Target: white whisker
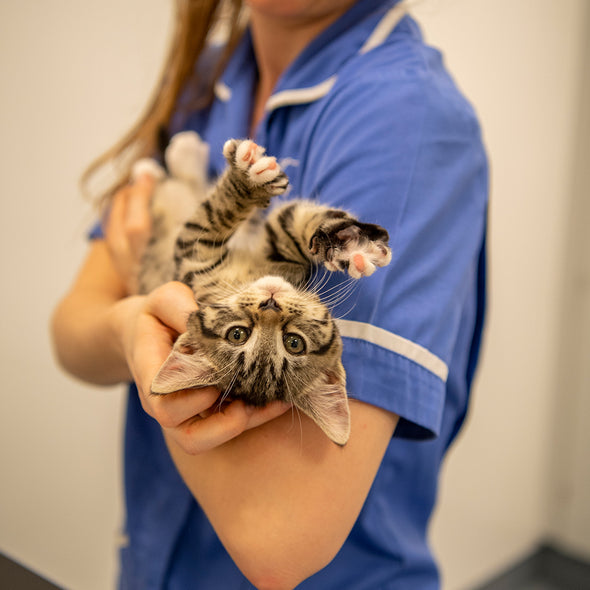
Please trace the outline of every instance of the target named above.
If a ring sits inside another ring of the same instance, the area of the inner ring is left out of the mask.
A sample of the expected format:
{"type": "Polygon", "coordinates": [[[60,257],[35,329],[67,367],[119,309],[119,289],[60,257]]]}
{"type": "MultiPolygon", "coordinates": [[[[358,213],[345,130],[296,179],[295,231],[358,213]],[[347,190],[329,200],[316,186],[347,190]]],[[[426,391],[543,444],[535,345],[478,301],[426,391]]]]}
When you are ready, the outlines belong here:
{"type": "Polygon", "coordinates": [[[335,290],[331,293],[329,297],[322,297],[322,300],[326,306],[332,309],[340,305],[344,302],[349,299],[352,294],[357,290],[357,282],[353,278],[351,281],[342,284],[339,289],[335,290]]]}
{"type": "Polygon", "coordinates": [[[303,444],[303,429],[301,417],[300,412],[294,402],[295,398],[291,391],[291,385],[289,381],[294,375],[286,375],[285,382],[286,387],[289,395],[290,400],[292,404],[291,408],[292,424],[293,426],[294,422],[294,415],[296,414],[299,422],[300,440],[300,445],[302,450],[303,444]]]}

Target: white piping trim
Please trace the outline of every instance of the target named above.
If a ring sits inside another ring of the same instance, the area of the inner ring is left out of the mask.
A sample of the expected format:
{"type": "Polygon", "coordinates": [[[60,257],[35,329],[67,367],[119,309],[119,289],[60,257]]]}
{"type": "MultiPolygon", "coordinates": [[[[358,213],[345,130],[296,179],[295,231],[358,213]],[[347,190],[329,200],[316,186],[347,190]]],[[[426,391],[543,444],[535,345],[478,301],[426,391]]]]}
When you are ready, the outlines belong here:
{"type": "MultiPolygon", "coordinates": [[[[334,75],[312,87],[282,91],[270,96],[265,105],[265,111],[269,112],[281,107],[314,102],[328,94],[336,82],[338,76],[334,75]]],[[[407,12],[407,6],[403,0],[397,4],[386,13],[366,40],[357,54],[364,54],[383,43],[407,12]]],[[[214,87],[214,92],[217,98],[223,102],[227,102],[231,99],[232,93],[231,88],[221,81],[217,81],[214,87]]]]}
{"type": "Polygon", "coordinates": [[[223,102],[227,102],[231,99],[232,93],[231,89],[225,83],[221,81],[216,81],[214,88],[214,92],[217,98],[223,102]]]}
{"type": "Polygon", "coordinates": [[[402,356],[412,361],[432,373],[446,383],[448,375],[448,367],[445,362],[425,348],[407,339],[378,327],[365,323],[349,320],[336,320],[341,336],[363,340],[384,348],[402,356]]]}
{"type": "Polygon", "coordinates": [[[283,106],[288,106],[298,104],[303,104],[313,102],[323,97],[331,90],[337,79],[336,75],[334,75],[319,84],[311,87],[306,88],[281,91],[271,96],[266,102],[265,109],[268,112],[283,106]]]}
{"type": "MultiPolygon", "coordinates": [[[[286,90],[273,95],[267,101],[265,107],[266,113],[278,108],[291,105],[311,103],[325,96],[332,89],[338,77],[335,75],[312,87],[298,89],[286,90]]],[[[400,2],[390,9],[379,22],[367,39],[357,54],[362,55],[382,44],[408,11],[404,0],[400,0],[400,2]]],[[[231,96],[231,91],[226,87],[230,94],[231,96]]]]}
{"type": "Polygon", "coordinates": [[[408,9],[404,1],[402,0],[389,10],[377,25],[371,34],[367,39],[359,51],[361,55],[366,53],[383,43],[399,23],[406,14],[408,9]]]}

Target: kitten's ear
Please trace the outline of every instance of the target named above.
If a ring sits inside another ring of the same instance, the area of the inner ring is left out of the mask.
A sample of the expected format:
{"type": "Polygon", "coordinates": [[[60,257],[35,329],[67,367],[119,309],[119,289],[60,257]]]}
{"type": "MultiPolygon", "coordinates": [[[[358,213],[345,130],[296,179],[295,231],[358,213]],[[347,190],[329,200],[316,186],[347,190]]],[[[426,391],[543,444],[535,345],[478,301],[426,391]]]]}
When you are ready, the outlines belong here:
{"type": "Polygon", "coordinates": [[[338,374],[331,372],[324,375],[313,384],[308,395],[303,396],[294,403],[296,407],[311,418],[333,442],[341,446],[345,445],[350,435],[350,413],[343,368],[338,374]]]}
{"type": "Polygon", "coordinates": [[[212,364],[203,354],[200,350],[183,343],[181,337],[162,366],[152,382],[151,391],[155,394],[166,394],[190,388],[196,388],[215,385],[217,372],[212,364]]]}

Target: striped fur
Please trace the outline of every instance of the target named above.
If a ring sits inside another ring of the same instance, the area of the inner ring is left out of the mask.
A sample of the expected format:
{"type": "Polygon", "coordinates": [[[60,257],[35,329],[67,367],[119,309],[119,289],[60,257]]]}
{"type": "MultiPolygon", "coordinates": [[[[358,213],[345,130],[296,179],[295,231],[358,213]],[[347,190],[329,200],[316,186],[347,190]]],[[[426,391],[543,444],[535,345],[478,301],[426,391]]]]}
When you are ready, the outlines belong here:
{"type": "Polygon", "coordinates": [[[371,274],[377,266],[388,264],[391,258],[387,232],[379,226],[361,223],[348,213],[298,198],[273,207],[265,218],[258,214],[268,206],[272,198],[285,193],[289,182],[274,158],[265,155],[264,149],[248,140],[229,140],[223,148],[228,167],[212,188],[205,189],[203,158],[208,150],[195,133],[186,132],[174,137],[166,153],[167,167],[175,176],[168,176],[153,162],[140,161],[135,168],[138,174],[150,169],[160,178],[153,200],[153,235],[144,258],[140,276],[141,291],[145,293],[168,280],[178,279],[193,288],[199,309],[189,317],[187,332],[179,337],[172,352],[153,382],[152,393],[165,394],[181,389],[216,385],[224,398],[240,399],[259,407],[273,400],[284,400],[312,418],[335,443],[342,445],[349,439],[350,422],[344,370],[341,363],[342,341],[330,312],[314,291],[305,288],[316,266],[323,265],[329,270],[346,272],[355,279],[371,274]]]}

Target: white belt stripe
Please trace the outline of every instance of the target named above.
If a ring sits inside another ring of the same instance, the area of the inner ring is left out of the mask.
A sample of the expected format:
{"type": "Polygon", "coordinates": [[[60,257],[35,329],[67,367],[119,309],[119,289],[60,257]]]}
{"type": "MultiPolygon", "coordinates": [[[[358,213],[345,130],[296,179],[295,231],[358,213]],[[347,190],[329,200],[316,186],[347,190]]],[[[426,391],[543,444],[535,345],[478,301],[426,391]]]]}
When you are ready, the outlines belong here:
{"type": "Polygon", "coordinates": [[[366,341],[398,354],[412,361],[432,373],[446,383],[448,375],[448,367],[445,362],[425,348],[407,339],[378,327],[365,323],[349,320],[336,320],[341,336],[358,339],[366,341]]]}

